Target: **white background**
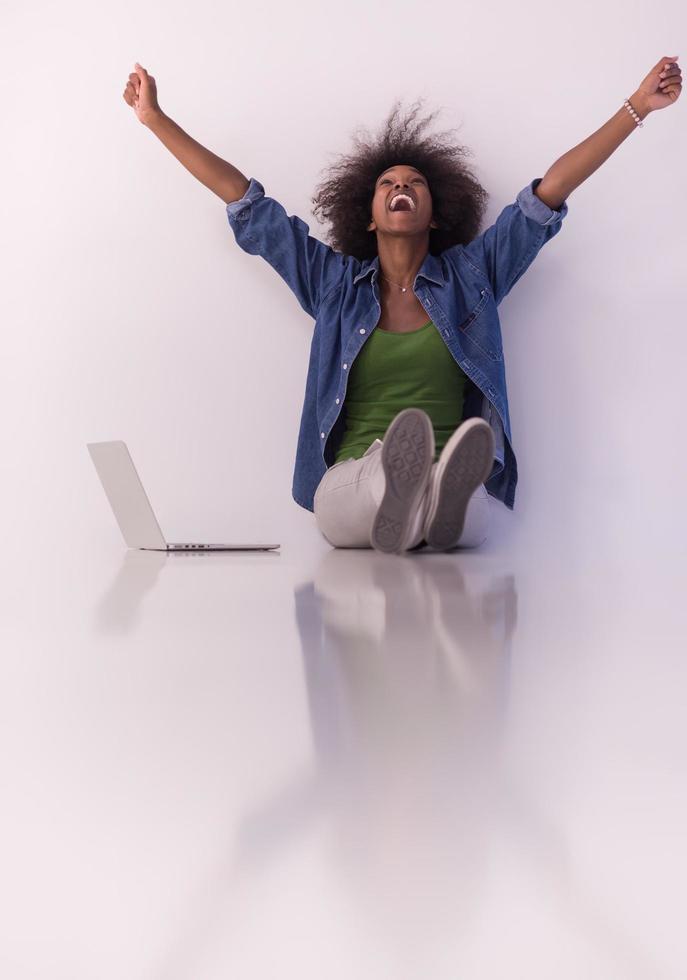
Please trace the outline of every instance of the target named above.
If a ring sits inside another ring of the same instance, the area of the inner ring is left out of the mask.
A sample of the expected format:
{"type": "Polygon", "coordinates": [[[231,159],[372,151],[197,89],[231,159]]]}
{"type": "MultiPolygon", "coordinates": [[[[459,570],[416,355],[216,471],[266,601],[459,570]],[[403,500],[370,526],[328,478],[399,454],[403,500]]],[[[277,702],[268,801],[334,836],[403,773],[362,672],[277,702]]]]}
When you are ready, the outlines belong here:
{"type": "Polygon", "coordinates": [[[327,547],[309,514],[291,500],[291,480],[313,323],[272,268],[238,249],[222,201],[197,182],[139,122],[121,94],[137,60],[157,79],[161,107],[192,136],[234,164],[326,240],[310,212],[311,196],[328,162],[349,149],[356,126],[377,133],[396,98],[443,108],[434,131],[456,128],[491,196],[485,226],[533,179],[614,115],[661,56],[686,55],[684,5],[574,4],[369,4],[344,4],[3,4],[0,26],[2,290],[0,648],[0,974],[10,980],[272,980],[274,976],[390,980],[684,980],[687,956],[683,909],[687,823],[684,558],[685,227],[685,100],[651,115],[569,199],[565,224],[500,306],[514,443],[521,475],[513,514],[498,504],[488,545],[469,554],[401,557],[327,547]],[[169,540],[279,540],[280,554],[165,556],[126,549],[84,444],[125,439],[169,540]]]}
{"type": "MultiPolygon", "coordinates": [[[[3,272],[2,509],[23,542],[49,534],[57,521],[100,542],[120,539],[85,447],[87,441],[126,440],[168,538],[317,537],[314,518],[291,500],[291,481],[313,322],[278,275],[263,260],[238,249],[221,199],[195,180],[138,120],[121,95],[137,60],[156,78],[161,106],[185,131],[242,170],[325,240],[327,230],[310,214],[311,196],[328,162],[349,149],[355,126],[377,134],[395,98],[426,97],[425,112],[441,108],[432,130],[455,129],[490,196],[485,228],[531,179],[611,117],[662,55],[678,55],[685,14],[677,2],[662,6],[660,20],[621,3],[577,4],[571,16],[553,15],[549,4],[358,4],[335,9],[318,4],[114,4],[12,4],[3,8],[2,268],[3,272]]],[[[619,547],[639,535],[671,551],[685,536],[679,521],[687,472],[683,452],[685,325],[685,96],[676,105],[652,114],[570,198],[565,224],[500,306],[513,436],[521,474],[511,528],[531,544],[544,526],[575,541],[594,534],[619,547]]]]}

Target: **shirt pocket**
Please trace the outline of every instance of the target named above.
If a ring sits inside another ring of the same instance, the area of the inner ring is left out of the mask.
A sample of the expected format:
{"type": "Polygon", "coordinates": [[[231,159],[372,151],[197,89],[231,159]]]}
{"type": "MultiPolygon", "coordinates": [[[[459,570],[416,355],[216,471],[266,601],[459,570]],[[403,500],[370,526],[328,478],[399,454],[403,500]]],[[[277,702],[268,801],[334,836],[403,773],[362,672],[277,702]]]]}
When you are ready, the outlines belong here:
{"type": "Polygon", "coordinates": [[[493,295],[488,286],[484,286],[480,290],[474,306],[469,313],[458,325],[458,330],[461,338],[466,339],[483,354],[493,360],[502,360],[503,356],[498,327],[484,310],[493,295]]]}

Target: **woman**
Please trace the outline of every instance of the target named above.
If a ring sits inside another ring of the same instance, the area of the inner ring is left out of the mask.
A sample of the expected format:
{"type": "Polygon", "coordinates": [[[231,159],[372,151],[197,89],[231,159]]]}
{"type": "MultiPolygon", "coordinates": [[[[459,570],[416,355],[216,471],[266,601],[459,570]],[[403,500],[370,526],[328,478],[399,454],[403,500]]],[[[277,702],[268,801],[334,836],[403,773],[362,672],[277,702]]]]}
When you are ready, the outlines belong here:
{"type": "Polygon", "coordinates": [[[124,100],[186,168],[225,202],[229,221],[240,248],[261,256],[280,274],[315,321],[293,481],[295,502],[314,512],[320,531],[334,547],[372,547],[384,552],[401,553],[428,545],[435,550],[480,546],[487,537],[489,495],[513,509],[518,467],[512,445],[498,306],[541,249],[560,229],[570,193],[598,168],[651,111],[673,104],[681,93],[681,73],[675,58],[665,57],[654,66],[631,97],[598,131],[558,159],[542,177],[531,181],[484,232],[478,234],[488,195],[459,157],[468,151],[436,137],[420,136],[431,117],[412,128],[413,113],[397,126],[395,110],[377,141],[356,140],[356,151],[333,166],[313,203],[332,225],[329,246],[309,235],[309,227],[264,193],[264,187],[197,143],[159,109],[155,79],[137,63],[124,91],[124,100]]]}

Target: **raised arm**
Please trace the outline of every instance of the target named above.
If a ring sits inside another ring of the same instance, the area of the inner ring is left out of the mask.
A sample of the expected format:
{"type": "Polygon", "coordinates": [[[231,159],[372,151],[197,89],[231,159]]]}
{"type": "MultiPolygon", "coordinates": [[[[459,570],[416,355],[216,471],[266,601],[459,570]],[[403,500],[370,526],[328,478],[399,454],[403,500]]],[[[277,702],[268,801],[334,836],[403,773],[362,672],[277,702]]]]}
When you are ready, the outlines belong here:
{"type": "Polygon", "coordinates": [[[681,72],[674,58],[666,57],[657,62],[630,98],[632,113],[624,105],[596,132],[555,161],[542,178],[536,178],[518,194],[515,202],[505,207],[491,226],[466,245],[454,247],[488,278],[497,304],[504,298],[531,264],[543,245],[557,234],[568,211],[567,199],[574,189],[591,175],[637,127],[636,114],[640,122],[651,112],[672,105],[681,94],[681,72]]]}
{"type": "MultiPolygon", "coordinates": [[[[624,105],[600,128],[585,140],[564,154],[548,169],[534,193],[552,209],[557,210],[573,191],[577,187],[599,168],[627,137],[636,129],[638,124],[631,112],[624,105]]],[[[675,59],[668,56],[658,61],[628,100],[634,112],[642,122],[650,112],[672,105],[679,97],[681,90],[681,71],[675,59]]]]}
{"type": "Polygon", "coordinates": [[[155,79],[138,62],[130,75],[123,96],[125,100],[134,110],[140,122],[151,130],[189,172],[227,204],[241,199],[249,186],[249,179],[231,164],[216,155],[193,139],[159,108],[155,79]]]}
{"type": "Polygon", "coordinates": [[[254,178],[250,180],[236,168],[195,141],[161,110],[158,103],[155,79],[137,62],[123,94],[124,99],[134,110],[140,122],[151,129],[187,170],[225,202],[228,220],[240,247],[248,253],[261,255],[290,287],[304,310],[315,319],[322,299],[341,281],[348,259],[311,235],[307,224],[295,215],[288,215],[280,203],[265,194],[263,185],[254,178]]]}

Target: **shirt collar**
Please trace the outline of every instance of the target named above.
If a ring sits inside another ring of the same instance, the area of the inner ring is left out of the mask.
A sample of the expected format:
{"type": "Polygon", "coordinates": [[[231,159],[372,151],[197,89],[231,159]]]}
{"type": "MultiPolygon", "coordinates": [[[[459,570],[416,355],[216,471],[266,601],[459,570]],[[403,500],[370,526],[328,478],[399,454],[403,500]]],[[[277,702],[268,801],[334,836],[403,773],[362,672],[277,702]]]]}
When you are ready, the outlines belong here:
{"type": "MultiPolygon", "coordinates": [[[[445,285],[446,281],[442,271],[442,264],[439,257],[435,256],[428,252],[422,265],[418,271],[417,276],[421,276],[439,285],[445,285]]],[[[375,280],[379,275],[379,258],[377,254],[372,260],[363,260],[361,271],[354,278],[353,282],[356,284],[367,276],[373,273],[375,280]]]]}

